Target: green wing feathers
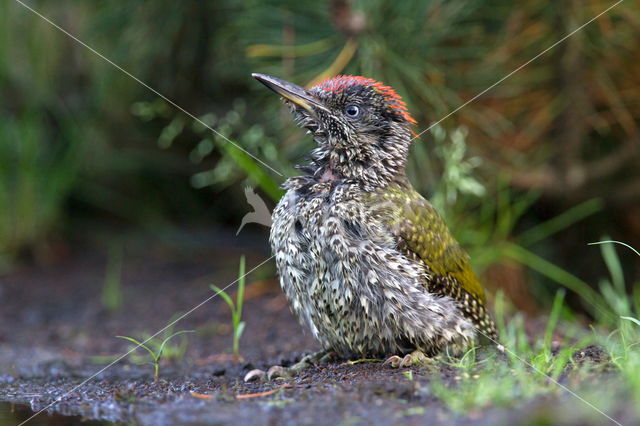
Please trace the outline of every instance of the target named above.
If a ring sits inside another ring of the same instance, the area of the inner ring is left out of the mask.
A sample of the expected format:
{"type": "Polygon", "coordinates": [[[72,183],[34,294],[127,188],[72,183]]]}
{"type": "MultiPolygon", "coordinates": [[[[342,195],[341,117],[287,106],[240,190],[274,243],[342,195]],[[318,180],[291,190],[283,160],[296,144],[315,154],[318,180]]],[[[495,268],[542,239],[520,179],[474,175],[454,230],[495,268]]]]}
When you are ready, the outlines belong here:
{"type": "Polygon", "coordinates": [[[449,276],[455,279],[456,283],[484,304],[485,297],[483,288],[470,266],[468,254],[462,249],[452,235],[441,217],[432,205],[422,197],[404,205],[403,217],[407,225],[401,228],[400,236],[406,243],[408,249],[416,254],[429,268],[435,276],[449,276]]]}
{"type": "Polygon", "coordinates": [[[486,298],[483,287],[471,267],[468,254],[461,248],[434,207],[410,186],[386,187],[384,194],[380,194],[391,213],[392,221],[390,228],[396,235],[399,246],[407,255],[425,262],[432,276],[425,284],[429,291],[451,297],[459,301],[461,308],[466,316],[471,319],[482,332],[494,338],[496,334],[494,324],[485,307],[486,298]]]}

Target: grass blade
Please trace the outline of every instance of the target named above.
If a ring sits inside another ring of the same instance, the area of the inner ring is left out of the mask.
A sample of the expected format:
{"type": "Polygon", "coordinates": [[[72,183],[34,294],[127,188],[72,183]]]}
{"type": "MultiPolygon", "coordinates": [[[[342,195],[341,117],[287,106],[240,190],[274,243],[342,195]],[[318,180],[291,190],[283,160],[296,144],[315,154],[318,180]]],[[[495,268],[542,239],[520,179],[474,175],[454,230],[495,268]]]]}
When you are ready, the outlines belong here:
{"type": "Polygon", "coordinates": [[[158,352],[157,357],[158,361],[160,359],[165,346],[168,341],[174,337],[179,335],[182,334],[189,333],[193,333],[196,331],[194,330],[182,330],[172,334],[165,339],[163,341],[160,346],[158,352]]]}
{"type": "Polygon", "coordinates": [[[236,298],[236,302],[235,315],[238,322],[242,316],[243,303],[244,299],[245,281],[245,257],[243,254],[240,259],[239,274],[239,282],[237,294],[236,298]]]}
{"type": "Polygon", "coordinates": [[[554,299],[552,307],[547,324],[545,332],[544,340],[544,344],[547,351],[551,352],[551,345],[553,337],[553,333],[558,323],[563,304],[566,291],[563,289],[558,290],[554,299]]]}
{"type": "Polygon", "coordinates": [[[613,316],[602,299],[602,296],[595,291],[586,283],[580,279],[556,265],[538,256],[532,252],[512,243],[506,243],[505,255],[533,269],[577,294],[596,310],[613,321],[613,316]]]}
{"type": "Polygon", "coordinates": [[[640,326],[640,320],[639,320],[636,318],[625,316],[621,316],[621,320],[622,319],[628,320],[633,322],[639,326],[640,326]]]}
{"type": "Polygon", "coordinates": [[[137,347],[141,347],[148,351],[156,362],[158,358],[156,356],[155,352],[141,342],[133,338],[125,336],[115,336],[118,338],[124,339],[129,341],[137,345],[137,347]]]}
{"type": "Polygon", "coordinates": [[[233,301],[229,295],[222,289],[215,285],[211,285],[210,288],[216,292],[217,292],[217,294],[221,296],[230,308],[232,312],[232,315],[235,311],[235,306],[233,301]]]}
{"type": "Polygon", "coordinates": [[[573,224],[597,212],[602,209],[604,203],[599,199],[592,199],[578,205],[547,221],[533,227],[521,233],[517,238],[518,242],[523,246],[530,246],[551,236],[567,228],[573,224]]]}

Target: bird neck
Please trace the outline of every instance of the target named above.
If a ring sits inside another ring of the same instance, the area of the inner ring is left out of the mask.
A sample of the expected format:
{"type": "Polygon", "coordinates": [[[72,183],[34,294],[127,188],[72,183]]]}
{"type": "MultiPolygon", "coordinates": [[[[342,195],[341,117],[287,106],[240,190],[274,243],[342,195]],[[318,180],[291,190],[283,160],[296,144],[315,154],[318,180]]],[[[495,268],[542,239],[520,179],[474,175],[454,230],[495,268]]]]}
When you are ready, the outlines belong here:
{"type": "Polygon", "coordinates": [[[405,170],[410,141],[409,137],[387,137],[363,141],[358,144],[334,146],[322,145],[313,151],[311,155],[312,162],[311,173],[316,180],[323,182],[342,180],[355,181],[367,191],[373,191],[387,186],[391,183],[405,178],[405,170]]]}

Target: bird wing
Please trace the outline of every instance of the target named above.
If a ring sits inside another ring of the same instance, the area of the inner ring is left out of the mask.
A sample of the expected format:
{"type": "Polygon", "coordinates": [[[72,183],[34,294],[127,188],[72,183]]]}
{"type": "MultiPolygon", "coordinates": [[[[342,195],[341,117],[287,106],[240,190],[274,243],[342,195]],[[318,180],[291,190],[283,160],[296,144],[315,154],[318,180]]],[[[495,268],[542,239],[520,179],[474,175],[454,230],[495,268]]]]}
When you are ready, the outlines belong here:
{"type": "Polygon", "coordinates": [[[441,216],[431,204],[409,185],[387,187],[381,196],[383,204],[390,203],[392,213],[390,230],[396,238],[399,248],[409,257],[423,262],[428,268],[430,276],[424,284],[429,291],[456,299],[467,317],[471,318],[480,328],[494,335],[493,323],[484,306],[485,296],[483,287],[471,267],[468,254],[461,248],[449,230],[441,216]]]}

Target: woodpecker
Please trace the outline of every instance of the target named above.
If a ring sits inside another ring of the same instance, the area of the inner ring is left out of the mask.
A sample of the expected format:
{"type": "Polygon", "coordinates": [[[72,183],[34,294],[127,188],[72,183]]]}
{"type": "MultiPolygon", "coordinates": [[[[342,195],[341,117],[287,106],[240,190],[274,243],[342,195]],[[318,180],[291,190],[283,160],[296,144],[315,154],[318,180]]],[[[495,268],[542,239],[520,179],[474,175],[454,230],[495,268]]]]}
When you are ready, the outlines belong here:
{"type": "Polygon", "coordinates": [[[286,192],[273,212],[270,240],[282,289],[299,320],[308,327],[324,349],[289,368],[273,367],[269,376],[295,373],[333,353],[343,357],[386,357],[393,366],[412,365],[447,349],[458,353],[482,335],[497,341],[496,329],[487,308],[483,287],[470,266],[468,255],[459,245],[434,207],[413,188],[406,175],[405,168],[416,122],[407,110],[406,104],[392,88],[370,78],[342,75],[327,79],[308,90],[278,78],[262,74],[252,74],[256,79],[277,93],[291,106],[296,122],[311,133],[318,146],[310,152],[308,163],[300,167],[301,175],[287,179],[283,185],[286,192]]]}

